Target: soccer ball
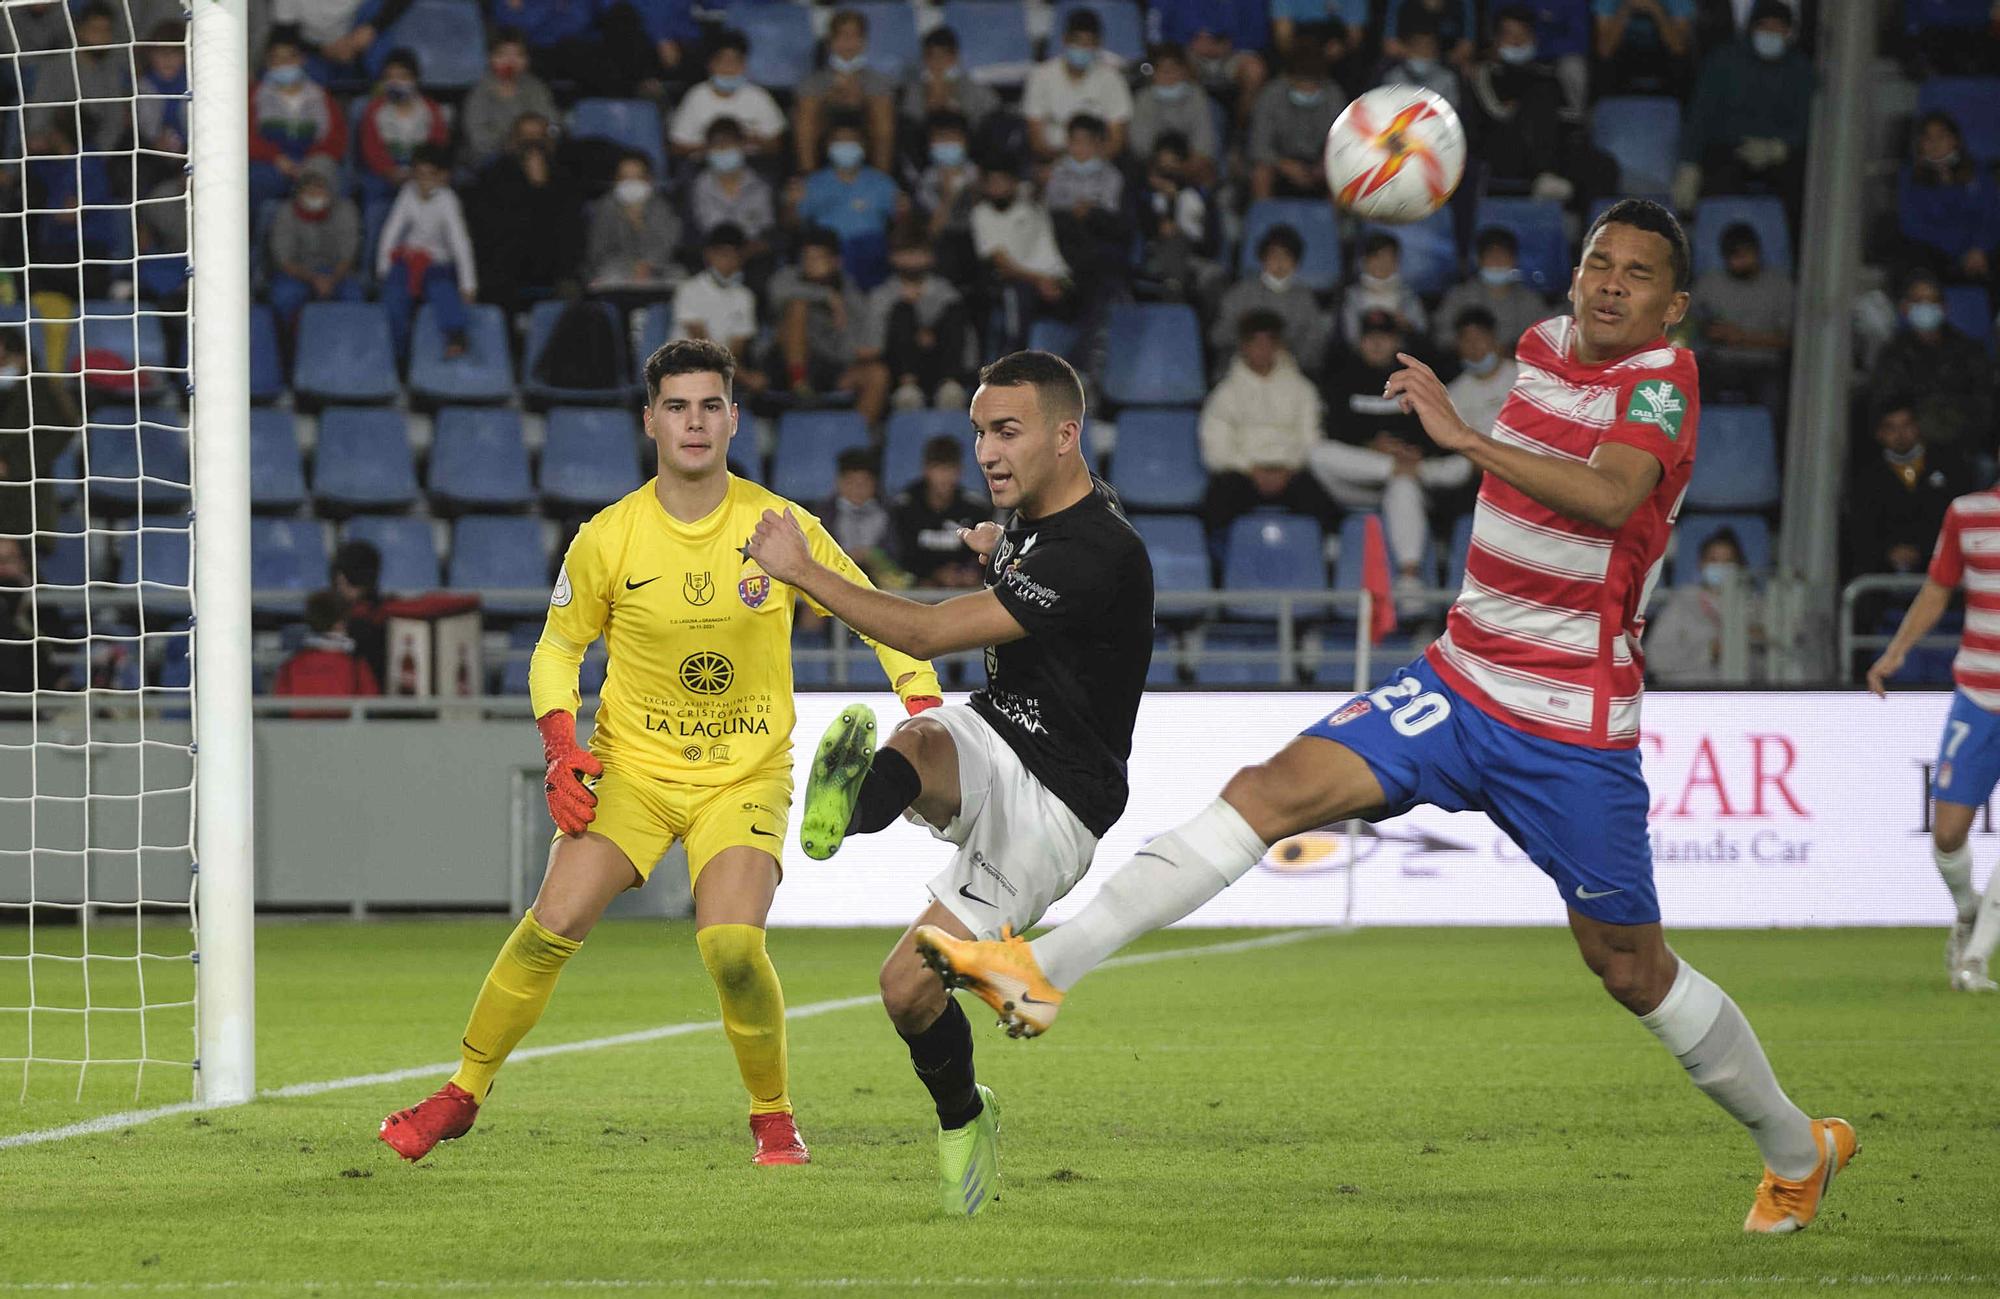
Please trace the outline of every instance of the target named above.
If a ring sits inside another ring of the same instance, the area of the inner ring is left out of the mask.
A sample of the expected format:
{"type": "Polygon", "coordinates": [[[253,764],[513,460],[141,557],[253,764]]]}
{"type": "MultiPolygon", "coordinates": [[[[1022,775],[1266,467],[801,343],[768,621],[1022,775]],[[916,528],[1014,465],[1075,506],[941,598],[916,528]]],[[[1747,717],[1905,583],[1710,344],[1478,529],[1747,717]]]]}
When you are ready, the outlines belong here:
{"type": "Polygon", "coordinates": [[[1414,222],[1427,216],[1446,203],[1463,177],[1467,142],[1458,115],[1443,97],[1414,85],[1389,85],[1370,90],[1351,102],[1329,129],[1324,155],[1328,185],[1339,207],[1366,220],[1387,223],[1414,222]]]}

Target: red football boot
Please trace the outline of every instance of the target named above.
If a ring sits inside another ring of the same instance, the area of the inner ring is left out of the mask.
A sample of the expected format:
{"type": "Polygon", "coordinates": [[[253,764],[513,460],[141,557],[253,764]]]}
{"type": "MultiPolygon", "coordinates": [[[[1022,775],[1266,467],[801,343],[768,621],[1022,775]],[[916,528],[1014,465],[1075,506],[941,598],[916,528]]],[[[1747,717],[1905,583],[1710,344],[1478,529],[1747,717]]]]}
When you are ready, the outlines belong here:
{"type": "Polygon", "coordinates": [[[449,1081],[443,1088],[416,1105],[393,1113],[383,1120],[377,1135],[405,1160],[414,1162],[430,1152],[439,1142],[463,1136],[473,1126],[479,1105],[468,1092],[449,1081]]]}
{"type": "Polygon", "coordinates": [[[757,1147],[752,1163],[763,1165],[802,1165],[810,1162],[810,1154],[798,1132],[793,1115],[787,1112],[751,1114],[749,1122],[757,1147]]]}

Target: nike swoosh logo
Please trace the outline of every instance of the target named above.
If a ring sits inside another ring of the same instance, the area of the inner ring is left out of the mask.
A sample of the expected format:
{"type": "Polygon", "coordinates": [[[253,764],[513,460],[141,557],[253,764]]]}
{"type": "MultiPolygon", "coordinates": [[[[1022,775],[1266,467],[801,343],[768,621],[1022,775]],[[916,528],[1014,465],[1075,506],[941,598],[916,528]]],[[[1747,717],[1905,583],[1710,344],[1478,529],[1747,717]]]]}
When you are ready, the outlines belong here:
{"type": "Polygon", "coordinates": [[[624,585],[627,590],[635,590],[660,579],[657,577],[647,579],[644,581],[635,583],[628,577],[625,581],[624,585]]]}
{"type": "Polygon", "coordinates": [[[750,831],[754,834],[770,837],[783,837],[775,832],[769,831],[760,827],[752,826],[750,831]]]}
{"type": "Polygon", "coordinates": [[[1040,1005],[1055,1005],[1059,1003],[1037,998],[1024,991],[1019,995],[1018,1000],[1024,1003],[1040,1005]]]}
{"type": "Polygon", "coordinates": [[[960,885],[957,891],[961,896],[985,906],[993,907],[995,904],[984,898],[972,893],[967,885],[960,885]]]}
{"type": "Polygon", "coordinates": [[[1575,890],[1575,897],[1581,900],[1594,900],[1625,891],[1621,889],[1611,889],[1599,891],[1587,891],[1579,884],[1575,890]]]}

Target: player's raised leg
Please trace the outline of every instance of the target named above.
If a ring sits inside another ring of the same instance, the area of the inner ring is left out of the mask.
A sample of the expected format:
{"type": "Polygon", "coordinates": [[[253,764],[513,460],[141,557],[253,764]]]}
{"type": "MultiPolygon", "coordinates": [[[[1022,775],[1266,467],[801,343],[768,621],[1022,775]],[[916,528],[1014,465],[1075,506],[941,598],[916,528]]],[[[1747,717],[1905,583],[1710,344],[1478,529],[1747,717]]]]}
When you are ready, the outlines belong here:
{"type": "MultiPolygon", "coordinates": [[[[766,948],[766,922],[778,882],[779,866],[770,853],[744,846],[733,846],[718,852],[699,868],[694,887],[697,947],[718,992],[724,1028],[750,1099],[750,1126],[757,1145],[753,1162],[770,1165],[808,1163],[810,1156],[796,1128],[788,1086],[788,1057],[783,991],[766,948]]],[[[691,857],[699,849],[690,841],[691,857]]]]}
{"type": "Polygon", "coordinates": [[[502,1063],[542,1016],[563,968],[618,893],[644,882],[624,852],[613,841],[594,833],[560,837],[552,847],[549,865],[536,899],[503,945],[481,989],[462,1038],[462,1061],[452,1079],[432,1097],[384,1118],[378,1136],[407,1160],[419,1160],[441,1141],[457,1138],[470,1129],[502,1063]]]}
{"type": "Polygon", "coordinates": [[[998,1152],[999,1114],[990,1089],[976,1083],[973,1062],[974,1046],[969,1022],[956,1000],[925,967],[915,951],[914,934],[918,925],[936,926],[966,939],[972,932],[944,904],[934,901],[895,945],[880,970],[880,988],[885,1009],[909,1051],[913,1069],[932,1097],[938,1118],[939,1204],[946,1214],[973,1216],[998,1197],[1001,1182],[998,1152]]]}

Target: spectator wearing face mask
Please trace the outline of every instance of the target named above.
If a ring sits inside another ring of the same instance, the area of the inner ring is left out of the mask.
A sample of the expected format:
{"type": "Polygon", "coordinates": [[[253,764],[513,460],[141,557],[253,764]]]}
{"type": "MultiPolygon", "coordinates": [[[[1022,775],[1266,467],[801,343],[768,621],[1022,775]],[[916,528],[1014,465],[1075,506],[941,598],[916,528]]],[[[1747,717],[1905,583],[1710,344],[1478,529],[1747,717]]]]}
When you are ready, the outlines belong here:
{"type": "Polygon", "coordinates": [[[682,226],[669,201],[657,191],[650,162],[644,154],[632,153],[619,160],[611,192],[596,202],[589,229],[586,254],[587,285],[592,292],[656,292],[679,284],[685,273],[674,257],[682,226]]]}
{"type": "Polygon", "coordinates": [[[1781,0],[1760,0],[1752,10],[1748,38],[1720,47],[1704,61],[1683,121],[1679,165],[1673,184],[1673,201],[1683,211],[1691,210],[1698,194],[1774,193],[1781,197],[1796,229],[1815,76],[1811,60],[1792,45],[1794,14],[1781,0]]]}
{"type": "Polygon", "coordinates": [[[738,122],[744,134],[744,147],[754,158],[770,154],[780,148],[786,129],[786,119],[768,90],[749,82],[746,71],[749,42],[741,32],[726,29],[711,41],[707,61],[708,78],[692,87],[676,108],[668,128],[669,147],[676,156],[700,156],[705,149],[708,128],[715,119],[728,116],[738,122]]]}
{"type": "Polygon", "coordinates": [[[1931,444],[1965,449],[1968,453],[1991,448],[1994,438],[1995,400],[1993,367],[1983,347],[1946,321],[1941,288],[1936,278],[1923,270],[1909,275],[1900,301],[1903,328],[1883,347],[1871,376],[1871,388],[1876,394],[1899,393],[1916,394],[1919,422],[1931,444]]]}
{"type": "Polygon", "coordinates": [[[1139,274],[1150,287],[1148,296],[1170,301],[1211,301],[1224,273],[1213,259],[1219,239],[1212,225],[1207,200],[1194,181],[1184,139],[1171,133],[1159,137],[1149,161],[1143,187],[1135,197],[1144,254],[1139,274]]]}
{"type": "MultiPolygon", "coordinates": [[[[1264,54],[1270,42],[1269,15],[1264,5],[1251,0],[1153,0],[1146,6],[1149,39],[1178,46],[1187,53],[1196,82],[1231,107],[1234,116],[1246,115],[1270,73],[1264,54]]],[[[1147,151],[1135,149],[1141,156],[1147,151]]]]}
{"type": "MultiPolygon", "coordinates": [[[[1699,584],[1678,584],[1669,591],[1659,610],[1648,618],[1643,644],[1647,675],[1660,684],[1721,683],[1721,665],[1728,610],[1724,592],[1745,578],[1744,552],[1734,531],[1725,527],[1704,541],[1699,552],[1701,571],[1699,584]]],[[[1752,642],[1762,642],[1762,598],[1750,590],[1742,596],[1752,642]]]]}
{"type": "Polygon", "coordinates": [[[690,203],[695,229],[703,237],[724,224],[735,226],[746,239],[745,254],[753,259],[765,255],[776,223],[773,191],[770,183],[748,166],[744,134],[733,118],[723,117],[711,122],[705,138],[704,166],[693,183],[690,203]]]}
{"type": "Polygon", "coordinates": [[[1553,312],[1547,300],[1526,284],[1518,265],[1518,241],[1513,232],[1501,227],[1488,227],[1480,231],[1474,241],[1476,275],[1446,291],[1434,315],[1436,330],[1434,341],[1441,351],[1452,347],[1460,314],[1474,307],[1489,313],[1503,353],[1511,357],[1523,332],[1553,312]]]}
{"type": "Polygon", "coordinates": [[[831,121],[823,168],[807,177],[795,177],[787,188],[787,204],[794,222],[828,229],[840,236],[845,263],[867,288],[880,280],[886,269],[886,237],[889,226],[908,211],[908,200],[890,176],[867,163],[863,123],[853,116],[840,116],[831,121]]]}
{"type": "Polygon", "coordinates": [[[868,293],[860,329],[860,358],[884,363],[894,386],[890,404],[896,410],[921,409],[932,404],[943,410],[964,410],[968,400],[968,319],[962,296],[954,286],[935,273],[936,257],[922,223],[911,221],[897,228],[890,250],[891,277],[868,293]]]}
{"type": "Polygon", "coordinates": [[[1124,176],[1108,157],[1108,132],[1106,124],[1088,114],[1079,114],[1068,123],[1066,152],[1051,167],[1044,194],[1066,262],[1090,274],[1123,261],[1123,253],[1129,246],[1131,227],[1124,207],[1124,176]]]}
{"type": "Polygon", "coordinates": [[[838,10],[829,21],[824,64],[800,82],[795,93],[793,119],[796,166],[807,172],[817,159],[830,114],[859,118],[863,128],[863,140],[870,165],[886,173],[893,166],[896,85],[891,78],[869,65],[867,17],[858,10],[838,10]]]}
{"type": "Polygon", "coordinates": [[[743,230],[724,222],[707,233],[703,255],[705,270],[683,282],[673,295],[674,338],[709,339],[728,347],[740,366],[735,381],[740,390],[759,393],[766,385],[765,375],[749,364],[757,329],[758,305],[754,291],[746,284],[744,273],[746,242],[743,230]]]}
{"type": "Polygon", "coordinates": [[[462,166],[477,170],[505,151],[514,124],[523,113],[533,113],[552,121],[556,115],[556,103],[546,83],[531,72],[528,46],[517,28],[503,28],[495,33],[488,55],[487,73],[468,93],[460,109],[459,120],[462,137],[459,159],[462,166]]]}
{"type": "Polygon", "coordinates": [[[308,79],[297,29],[274,28],[267,42],[263,74],[251,92],[250,166],[249,183],[252,206],[286,197],[305,158],[323,155],[340,164],[347,149],[347,120],[344,110],[324,88],[308,79]]]}
{"type": "Polygon", "coordinates": [[[1596,60],[1596,79],[1600,93],[1684,95],[1688,83],[1694,46],[1695,0],[1593,0],[1593,49],[1596,60]]]}
{"type": "Polygon", "coordinates": [[[837,456],[834,495],[819,506],[820,517],[838,545],[878,587],[901,588],[910,585],[910,578],[897,566],[895,526],[887,504],[882,500],[874,453],[864,448],[851,448],[837,456]]]}
{"type": "Polygon", "coordinates": [[[902,89],[899,114],[908,126],[922,127],[939,113],[955,114],[965,121],[968,138],[980,131],[1001,104],[998,92],[970,78],[961,62],[958,35],[948,26],[939,26],[926,33],[921,44],[921,62],[902,89]]]}
{"type": "Polygon", "coordinates": [[[1897,219],[1906,261],[1926,267],[1950,282],[1990,285],[1993,280],[1993,258],[2000,243],[2000,194],[1989,174],[1965,153],[1961,131],[1954,118],[1935,111],[1923,116],[1914,135],[1912,157],[1898,176],[1897,219]]]}
{"type": "Polygon", "coordinates": [[[1372,312],[1386,312],[1396,318],[1400,330],[1405,334],[1421,337],[1427,327],[1427,316],[1421,300],[1400,275],[1400,243],[1387,232],[1376,231],[1363,237],[1358,275],[1341,303],[1342,334],[1351,344],[1359,340],[1362,319],[1372,312]]]}
{"type": "Polygon", "coordinates": [[[1491,312],[1477,305],[1465,307],[1453,316],[1453,347],[1461,370],[1446,388],[1461,418],[1476,431],[1489,435],[1497,422],[1500,410],[1518,377],[1518,363],[1499,346],[1495,319],[1491,312]]]}
{"type": "MultiPolygon", "coordinates": [[[[131,103],[133,50],[112,42],[130,39],[117,33],[110,7],[93,1],[75,10],[75,45],[60,56],[20,60],[9,72],[8,80],[20,79],[26,112],[21,127],[32,141],[44,135],[54,118],[59,115],[89,150],[108,153],[128,146],[133,116],[131,103]]],[[[11,165],[19,166],[17,153],[11,165]]]]}
{"type": "Polygon", "coordinates": [[[1533,10],[1527,5],[1509,5],[1495,11],[1492,52],[1472,66],[1464,112],[1472,153],[1484,164],[1489,185],[1566,203],[1574,194],[1573,166],[1567,149],[1563,94],[1554,67],[1540,57],[1533,10]]]}
{"type": "Polygon", "coordinates": [[[1704,399],[1736,396],[1767,407],[1777,428],[1782,429],[1794,304],[1794,284],[1788,272],[1765,264],[1756,230],[1738,222],[1723,230],[1720,241],[1725,266],[1700,276],[1692,292],[1692,317],[1697,333],[1704,399]]]}
{"type": "Polygon", "coordinates": [[[887,370],[878,360],[867,360],[859,354],[858,331],[866,312],[865,298],[851,277],[841,268],[839,235],[825,228],[809,228],[802,237],[797,265],[780,270],[772,279],[768,296],[776,321],[776,359],[779,370],[772,377],[799,398],[809,399],[822,394],[851,394],[856,410],[871,423],[880,419],[887,401],[887,370]]]}
{"type": "Polygon", "coordinates": [[[557,153],[550,119],[535,113],[523,113],[513,124],[508,147],[476,175],[467,206],[485,299],[513,315],[530,296],[547,296],[574,277],[582,254],[583,222],[577,185],[557,153]]]}
{"type": "Polygon", "coordinates": [[[1162,135],[1178,134],[1184,142],[1189,180],[1198,185],[1208,185],[1215,178],[1218,145],[1210,99],[1194,80],[1186,54],[1177,44],[1156,45],[1149,56],[1154,70],[1152,81],[1135,95],[1129,143],[1133,156],[1149,159],[1162,135]]]}
{"type": "Polygon", "coordinates": [[[363,201],[379,201],[391,198],[410,177],[411,164],[418,149],[426,145],[442,147],[448,142],[448,126],[442,109],[419,90],[420,67],[414,52],[399,48],[388,55],[374,91],[362,111],[358,132],[363,201]]]}
{"type": "Polygon", "coordinates": [[[353,202],[338,192],[338,169],[326,158],[312,158],[302,167],[296,191],[271,221],[266,244],[270,275],[266,296],[281,325],[290,333],[304,304],[310,301],[362,301],[366,295],[356,270],[359,263],[362,229],[360,213],[353,202]]]}
{"type": "Polygon", "coordinates": [[[1092,10],[1077,7],[1066,18],[1060,53],[1034,67],[1026,83],[1021,109],[1028,120],[1030,146],[1041,160],[1054,160],[1068,145],[1067,124],[1078,115],[1089,115],[1105,123],[1109,156],[1122,155],[1134,105],[1123,75],[1102,49],[1101,21],[1092,10]]]}
{"type": "Polygon", "coordinates": [[[1323,198],[1326,192],[1324,154],[1327,133],[1346,102],[1339,89],[1325,76],[1324,50],[1314,42],[1296,42],[1287,59],[1285,76],[1267,85],[1258,96],[1249,120],[1246,153],[1251,166],[1252,199],[1305,196],[1323,198]]]}
{"type": "Polygon", "coordinates": [[[980,201],[981,172],[968,153],[969,125],[965,117],[953,110],[938,110],[926,122],[927,150],[914,190],[914,204],[937,251],[939,265],[950,280],[963,281],[971,276],[974,260],[971,243],[971,214],[980,201]]]}
{"type": "Polygon", "coordinates": [[[1845,532],[1849,575],[1876,573],[1909,574],[1922,573],[1929,562],[1949,504],[1957,497],[1976,489],[1965,460],[1949,448],[1932,443],[1921,421],[1919,403],[1910,392],[1888,392],[1877,401],[1872,413],[1874,448],[1855,468],[1848,494],[1848,517],[1845,532]]]}
{"type": "Polygon", "coordinates": [[[1429,57],[1441,59],[1458,68],[1468,67],[1474,52],[1474,43],[1479,31],[1474,0],[1388,0],[1388,21],[1383,49],[1384,58],[1391,62],[1408,61],[1416,53],[1413,36],[1428,35],[1437,43],[1429,57]]]}
{"type": "Polygon", "coordinates": [[[1201,460],[1209,478],[1202,509],[1204,523],[1213,537],[1224,535],[1234,520],[1253,509],[1271,507],[1312,517],[1329,529],[1337,526],[1341,512],[1307,468],[1308,456],[1321,437],[1321,397],[1283,345],[1283,321],[1273,313],[1255,310],[1241,319],[1237,352],[1221,382],[1212,390],[1202,406],[1199,428],[1201,460]]]}
{"type": "Polygon", "coordinates": [[[1304,244],[1293,227],[1281,223],[1267,230],[1256,245],[1258,272],[1238,280],[1224,294],[1210,322],[1208,341],[1213,355],[1222,354],[1236,346],[1242,320],[1255,311],[1268,311],[1281,319],[1289,349],[1305,373],[1318,375],[1325,361],[1328,338],[1326,315],[1297,277],[1304,244]]]}
{"type": "Polygon", "coordinates": [[[1397,43],[1404,52],[1403,57],[1393,62],[1384,71],[1381,79],[1383,85],[1408,85],[1423,88],[1442,97],[1458,112],[1464,108],[1463,84],[1457,69],[1443,58],[1443,45],[1434,19],[1423,13],[1409,14],[1406,9],[1402,38],[1397,43]]]}
{"type": "Polygon", "coordinates": [[[411,179],[400,189],[381,230],[376,269],[384,305],[388,308],[397,356],[408,357],[413,315],[419,302],[431,305],[444,340],[444,355],[453,358],[465,352],[469,304],[477,295],[476,263],[460,200],[449,184],[449,158],[442,146],[426,144],[418,149],[411,167],[411,179]]]}
{"type": "Polygon", "coordinates": [[[1041,314],[1066,317],[1075,311],[1075,280],[1059,246],[1049,211],[1034,199],[1019,176],[1005,167],[990,167],[981,174],[982,200],[972,213],[973,247],[984,271],[980,288],[986,300],[996,305],[1003,315],[998,340],[989,340],[989,351],[1012,351],[1023,345],[1029,325],[1041,314]]]}

